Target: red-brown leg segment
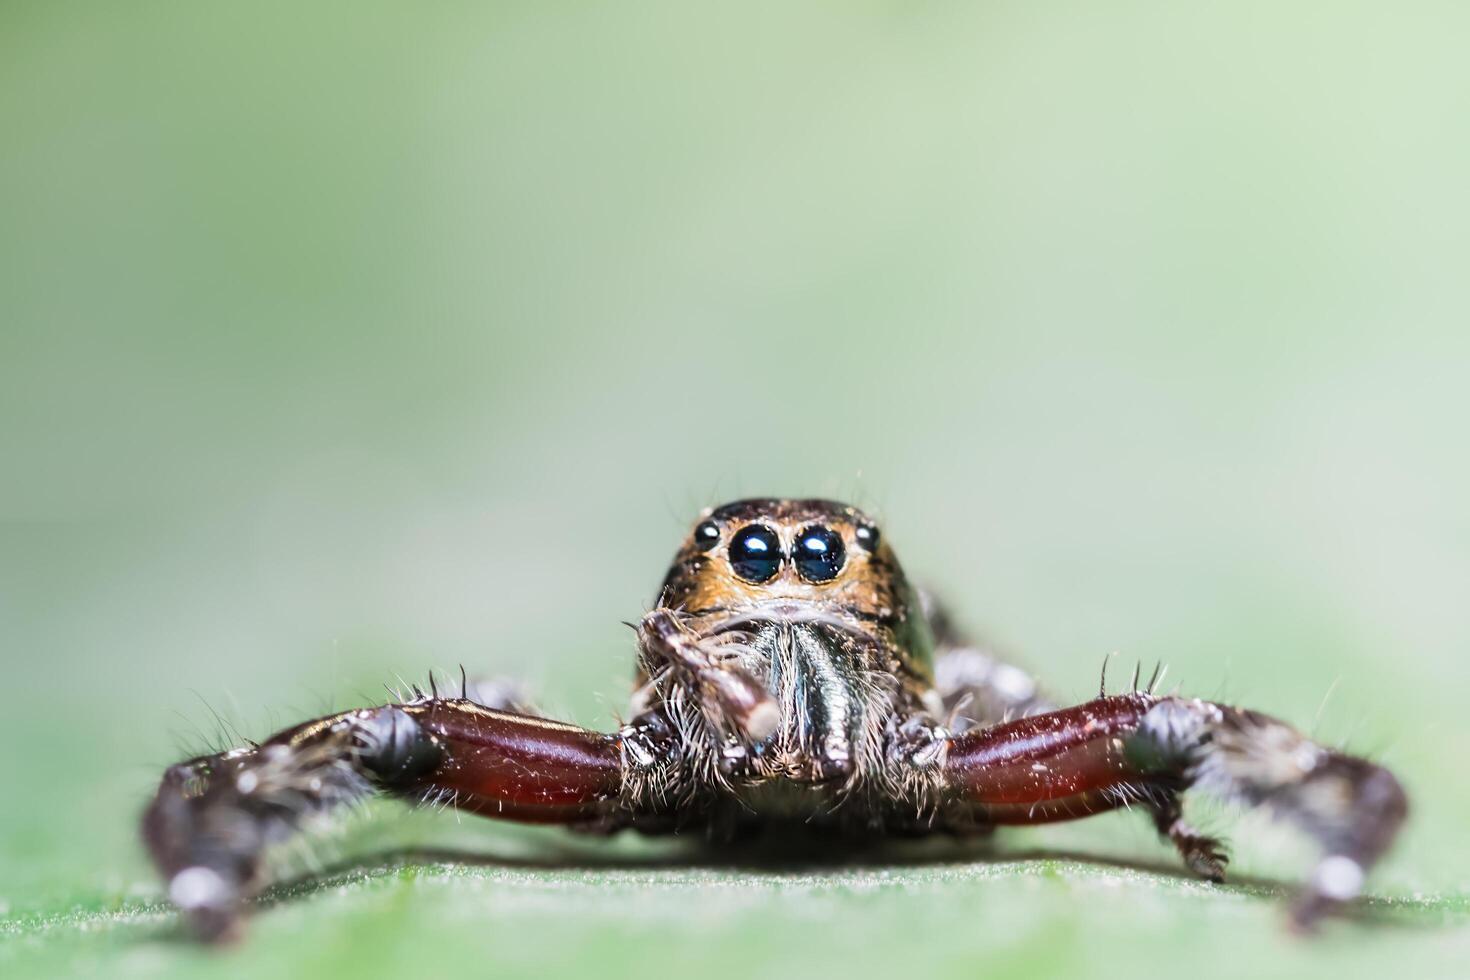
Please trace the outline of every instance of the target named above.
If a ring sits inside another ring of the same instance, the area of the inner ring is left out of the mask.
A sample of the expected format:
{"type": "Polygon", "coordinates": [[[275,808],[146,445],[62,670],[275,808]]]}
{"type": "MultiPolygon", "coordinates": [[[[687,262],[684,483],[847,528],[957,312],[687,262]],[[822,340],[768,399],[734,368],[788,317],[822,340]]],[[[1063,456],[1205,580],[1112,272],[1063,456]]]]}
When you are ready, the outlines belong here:
{"type": "Polygon", "coordinates": [[[417,802],[451,801],[459,807],[488,816],[536,823],[571,823],[597,819],[616,811],[622,782],[621,739],[536,717],[488,709],[465,699],[428,699],[347,712],[289,728],[258,745],[191,760],[169,768],[143,820],[143,835],[155,862],[169,884],[169,895],[201,937],[215,939],[232,935],[240,925],[243,903],[265,886],[264,851],[291,836],[303,822],[378,791],[417,802]]]}
{"type": "Polygon", "coordinates": [[[1259,713],[1202,701],[1134,694],[1100,698],[1082,705],[956,736],[948,742],[944,779],[952,802],[969,820],[1000,824],[1045,822],[1085,816],[1135,802],[1144,802],[1193,867],[1218,877],[1223,863],[1209,839],[1196,836],[1178,817],[1176,795],[1196,787],[1248,806],[1263,806],[1302,829],[1320,845],[1324,853],[1294,910],[1296,924],[1306,927],[1338,903],[1356,896],[1368,869],[1387,850],[1408,812],[1405,794],[1388,769],[1315,744],[1284,723],[1259,713]]]}
{"type": "Polygon", "coordinates": [[[995,824],[1031,824],[1076,818],[1116,808],[1150,787],[1150,778],[1127,759],[1124,737],[1134,731],[1153,700],[1143,695],[1102,698],[1082,705],[966,733],[951,740],[947,758],[947,782],[955,796],[969,806],[974,817],[995,824]]]}
{"type": "Polygon", "coordinates": [[[456,807],[492,817],[539,823],[564,823],[593,818],[605,812],[618,793],[622,771],[617,737],[546,719],[497,711],[463,700],[429,702],[404,708],[443,749],[439,765],[393,789],[400,794],[451,794],[456,807]]]}

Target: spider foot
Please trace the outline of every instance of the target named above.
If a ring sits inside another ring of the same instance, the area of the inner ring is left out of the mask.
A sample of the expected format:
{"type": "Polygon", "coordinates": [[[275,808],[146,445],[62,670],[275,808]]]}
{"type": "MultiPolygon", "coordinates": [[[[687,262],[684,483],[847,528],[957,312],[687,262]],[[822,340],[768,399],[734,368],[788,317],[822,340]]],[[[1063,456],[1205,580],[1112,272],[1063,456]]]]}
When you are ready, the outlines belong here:
{"type": "Polygon", "coordinates": [[[1153,809],[1154,822],[1158,833],[1174,845],[1185,865],[1192,873],[1205,880],[1217,883],[1224,882],[1229,858],[1222,840],[1200,832],[1183,818],[1181,802],[1176,794],[1170,794],[1165,800],[1156,804],[1153,809]]]}
{"type": "Polygon", "coordinates": [[[1189,870],[1202,879],[1216,883],[1225,881],[1229,857],[1221,839],[1201,834],[1183,820],[1176,820],[1165,832],[1178,851],[1182,860],[1189,870]]]}
{"type": "Polygon", "coordinates": [[[1308,886],[1298,896],[1291,906],[1290,925],[1295,932],[1306,934],[1314,932],[1322,918],[1356,898],[1360,893],[1365,878],[1365,868],[1357,861],[1344,855],[1328,855],[1315,868],[1308,886]]]}

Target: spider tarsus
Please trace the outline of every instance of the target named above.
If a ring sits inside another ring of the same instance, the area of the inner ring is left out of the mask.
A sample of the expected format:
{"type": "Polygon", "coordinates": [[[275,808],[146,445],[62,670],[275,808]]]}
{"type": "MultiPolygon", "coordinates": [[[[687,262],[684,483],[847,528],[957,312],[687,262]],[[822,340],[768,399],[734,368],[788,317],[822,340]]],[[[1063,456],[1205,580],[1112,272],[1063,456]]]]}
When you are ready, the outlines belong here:
{"type": "Polygon", "coordinates": [[[1172,795],[1167,803],[1155,808],[1155,823],[1159,833],[1174,845],[1186,867],[1200,878],[1215,883],[1224,883],[1230,858],[1221,839],[1201,833],[1183,819],[1177,797],[1172,795]]]}

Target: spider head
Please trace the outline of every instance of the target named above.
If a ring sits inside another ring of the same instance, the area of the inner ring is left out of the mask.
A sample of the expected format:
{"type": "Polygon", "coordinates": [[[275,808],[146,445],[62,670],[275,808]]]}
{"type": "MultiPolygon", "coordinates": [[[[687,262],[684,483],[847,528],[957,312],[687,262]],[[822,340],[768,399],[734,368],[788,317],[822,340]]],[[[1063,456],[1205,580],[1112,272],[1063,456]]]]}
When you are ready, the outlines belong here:
{"type": "Polygon", "coordinates": [[[701,621],[713,631],[737,623],[793,624],[811,620],[845,624],[848,633],[865,633],[926,674],[931,642],[914,592],[879,526],[855,506],[827,500],[786,500],[782,498],[750,498],[704,511],[684,540],[663,583],[658,605],[682,611],[699,630],[701,621]]]}
{"type": "MultiPolygon", "coordinates": [[[[701,513],[672,562],[657,604],[678,619],[679,628],[717,671],[692,684],[678,670],[666,675],[665,685],[687,685],[681,700],[710,708],[708,691],[721,670],[732,670],[764,689],[779,715],[759,730],[746,729],[735,750],[766,776],[812,782],[855,779],[863,766],[880,757],[882,732],[899,699],[920,696],[932,686],[931,636],[917,599],[885,538],[863,511],[835,501],[759,498],[734,502],[701,513]]],[[[716,720],[717,730],[742,729],[737,717],[733,725],[716,720]]]]}
{"type": "Polygon", "coordinates": [[[738,608],[775,603],[807,603],[843,608],[862,618],[883,619],[903,612],[908,599],[903,573],[875,523],[855,507],[827,500],[758,498],[737,501],[703,512],[682,545],[664,583],[660,605],[680,607],[692,613],[721,608],[738,608]]]}
{"type": "Polygon", "coordinates": [[[859,743],[874,736],[900,689],[924,691],[932,682],[930,633],[914,592],[878,525],[857,508],[829,500],[758,498],[734,502],[702,513],[680,548],[665,580],[657,606],[674,611],[684,626],[708,651],[720,653],[766,688],[781,707],[781,720],[764,757],[790,774],[845,775],[859,754],[859,743]]]}

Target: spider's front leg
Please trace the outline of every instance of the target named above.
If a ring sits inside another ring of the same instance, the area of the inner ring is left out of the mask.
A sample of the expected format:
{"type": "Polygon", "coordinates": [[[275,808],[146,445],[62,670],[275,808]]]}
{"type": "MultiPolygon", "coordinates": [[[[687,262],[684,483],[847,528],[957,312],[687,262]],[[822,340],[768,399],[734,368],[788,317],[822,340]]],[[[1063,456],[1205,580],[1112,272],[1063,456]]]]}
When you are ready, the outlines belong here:
{"type": "Polygon", "coordinates": [[[1026,824],[1072,819],[1142,801],[1153,808],[1161,830],[1173,838],[1197,872],[1217,878],[1223,871],[1211,840],[1196,836],[1178,818],[1177,795],[1194,788],[1251,806],[1262,806],[1314,837],[1324,853],[1293,909],[1293,923],[1306,929],[1333,907],[1358,895],[1366,872],[1386,851],[1407,814],[1407,799],[1397,780],[1386,768],[1314,743],[1283,722],[1259,713],[1204,701],[1136,693],[1098,699],[1078,706],[963,734],[950,739],[943,764],[948,798],[968,818],[992,824],[1026,824]]]}
{"type": "Polygon", "coordinates": [[[659,745],[632,725],[613,736],[526,715],[494,710],[464,699],[426,699],[351,711],[308,722],[278,733],[263,743],[170,766],[143,820],[143,837],[167,884],[170,899],[184,911],[193,930],[204,939],[225,938],[238,931],[244,903],[267,884],[263,861],[267,848],[288,838],[309,820],[377,791],[415,802],[446,802],[481,815],[535,823],[588,823],[623,816],[625,773],[638,768],[637,757],[657,758],[659,745]]]}

